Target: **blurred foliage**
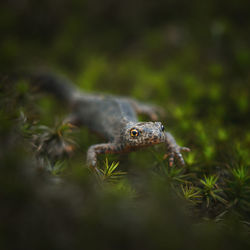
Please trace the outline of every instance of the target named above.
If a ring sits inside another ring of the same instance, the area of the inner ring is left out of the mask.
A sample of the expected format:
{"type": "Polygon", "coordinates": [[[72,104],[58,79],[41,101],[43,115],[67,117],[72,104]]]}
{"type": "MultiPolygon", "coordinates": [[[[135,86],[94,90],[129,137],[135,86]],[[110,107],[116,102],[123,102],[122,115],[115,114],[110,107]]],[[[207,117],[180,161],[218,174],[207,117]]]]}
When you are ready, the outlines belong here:
{"type": "Polygon", "coordinates": [[[8,0],[0,3],[0,28],[1,32],[0,49],[0,163],[0,249],[167,249],[249,249],[250,203],[250,95],[250,35],[249,0],[232,1],[174,1],[110,0],[106,1],[88,0],[55,1],[8,0]],[[99,158],[100,175],[95,175],[85,167],[86,153],[88,146],[102,141],[85,128],[76,129],[63,122],[69,108],[50,97],[44,96],[32,89],[24,80],[12,79],[10,72],[22,70],[36,70],[40,67],[66,75],[85,91],[100,92],[132,96],[140,100],[162,106],[167,114],[163,121],[167,129],[174,134],[179,144],[193,149],[185,155],[186,167],[176,165],[170,168],[163,158],[163,148],[159,146],[123,156],[110,155],[99,158]]]}

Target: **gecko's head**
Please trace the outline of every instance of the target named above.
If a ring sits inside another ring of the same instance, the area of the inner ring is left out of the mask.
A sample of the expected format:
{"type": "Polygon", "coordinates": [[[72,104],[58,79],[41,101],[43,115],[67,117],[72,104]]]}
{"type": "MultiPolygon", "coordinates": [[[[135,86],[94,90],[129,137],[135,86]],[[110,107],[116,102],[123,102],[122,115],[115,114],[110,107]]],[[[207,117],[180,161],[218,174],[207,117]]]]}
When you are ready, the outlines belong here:
{"type": "Polygon", "coordinates": [[[138,147],[147,146],[164,142],[165,138],[164,127],[161,122],[139,122],[137,123],[129,123],[126,128],[124,132],[122,140],[125,145],[131,147],[138,147]]]}

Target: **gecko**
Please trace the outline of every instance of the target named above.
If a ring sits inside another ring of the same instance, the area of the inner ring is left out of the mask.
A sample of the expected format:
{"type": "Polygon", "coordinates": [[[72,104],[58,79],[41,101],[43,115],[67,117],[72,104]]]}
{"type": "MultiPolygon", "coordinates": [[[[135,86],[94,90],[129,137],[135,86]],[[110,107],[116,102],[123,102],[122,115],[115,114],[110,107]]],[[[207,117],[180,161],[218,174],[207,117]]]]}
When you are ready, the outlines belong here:
{"type": "Polygon", "coordinates": [[[87,165],[92,168],[98,171],[97,165],[98,155],[103,154],[110,154],[128,152],[158,144],[165,144],[167,153],[163,156],[168,159],[170,167],[174,164],[175,158],[181,165],[185,165],[182,152],[191,150],[186,147],[182,147],[177,144],[171,133],[166,131],[162,123],[158,121],[158,116],[163,110],[156,106],[143,103],[131,98],[108,95],[86,93],[79,90],[69,79],[50,73],[37,73],[32,75],[31,82],[43,90],[54,94],[58,99],[62,101],[62,104],[70,107],[71,113],[66,121],[77,126],[85,126],[105,138],[106,143],[95,144],[90,146],[87,151],[87,165]],[[151,121],[145,122],[139,121],[138,114],[143,114],[149,117],[151,121]]]}

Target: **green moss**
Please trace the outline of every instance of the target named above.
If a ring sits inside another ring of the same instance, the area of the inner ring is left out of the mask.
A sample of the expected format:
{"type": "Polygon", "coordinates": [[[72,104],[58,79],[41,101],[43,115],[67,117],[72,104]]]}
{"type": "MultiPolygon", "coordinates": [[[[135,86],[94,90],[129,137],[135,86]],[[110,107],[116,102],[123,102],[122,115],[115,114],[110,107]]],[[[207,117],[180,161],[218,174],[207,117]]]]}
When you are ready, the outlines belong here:
{"type": "Polygon", "coordinates": [[[43,66],[66,75],[85,91],[126,95],[163,107],[167,116],[160,118],[168,131],[172,132],[180,145],[190,147],[192,152],[183,154],[187,165],[170,167],[163,157],[165,148],[161,146],[131,153],[125,156],[111,155],[99,157],[100,176],[97,176],[86,167],[86,152],[89,146],[103,141],[84,128],[74,131],[62,122],[69,111],[65,105],[57,102],[53,97],[36,95],[25,82],[14,79],[4,72],[0,76],[0,163],[1,167],[0,188],[1,206],[0,249],[181,249],[249,249],[250,197],[249,148],[250,144],[249,65],[249,7],[246,1],[220,3],[214,0],[205,2],[193,1],[186,3],[175,1],[156,1],[144,5],[138,0],[125,2],[112,0],[102,4],[95,1],[45,1],[38,6],[30,1],[8,1],[0,10],[1,43],[0,54],[2,71],[11,72],[21,69],[26,65],[35,69],[43,66]]]}

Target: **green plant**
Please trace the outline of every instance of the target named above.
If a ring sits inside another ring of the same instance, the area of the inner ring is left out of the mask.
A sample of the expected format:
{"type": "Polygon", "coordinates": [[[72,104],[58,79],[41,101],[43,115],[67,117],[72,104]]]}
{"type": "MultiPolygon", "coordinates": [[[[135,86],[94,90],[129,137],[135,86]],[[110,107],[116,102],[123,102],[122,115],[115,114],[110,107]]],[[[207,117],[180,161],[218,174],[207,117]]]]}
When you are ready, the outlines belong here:
{"type": "MultiPolygon", "coordinates": [[[[36,124],[29,124],[28,122],[24,122],[21,128],[24,136],[30,139],[32,145],[35,149],[37,156],[42,157],[48,157],[50,160],[55,161],[59,159],[64,156],[70,156],[74,150],[76,145],[75,141],[72,137],[72,129],[74,126],[69,123],[62,123],[64,122],[59,123],[53,128],[44,125],[36,124]]],[[[21,118],[25,120],[23,117],[24,116],[21,112],[21,118]]]]}
{"type": "Polygon", "coordinates": [[[222,204],[226,204],[227,202],[221,195],[223,191],[221,188],[219,188],[217,184],[218,176],[213,176],[215,175],[210,176],[206,176],[205,174],[204,179],[201,179],[200,182],[202,185],[203,186],[199,189],[201,193],[206,201],[206,206],[209,207],[211,203],[211,201],[217,202],[218,201],[224,203],[222,204]]]}
{"type": "Polygon", "coordinates": [[[230,198],[231,202],[231,206],[236,208],[239,211],[249,212],[250,210],[250,178],[249,171],[248,167],[242,166],[238,166],[240,167],[232,168],[230,171],[231,174],[230,179],[227,180],[227,188],[226,190],[227,194],[230,198]]]}
{"type": "Polygon", "coordinates": [[[106,160],[104,164],[104,169],[100,169],[100,177],[102,181],[109,182],[115,182],[122,178],[125,174],[126,176],[126,172],[120,171],[116,171],[117,167],[119,166],[119,162],[115,163],[116,162],[111,162],[113,163],[109,164],[107,157],[106,160]]]}
{"type": "Polygon", "coordinates": [[[55,175],[56,176],[61,174],[66,168],[65,162],[63,161],[56,161],[55,164],[53,164],[48,160],[50,159],[44,158],[43,166],[45,169],[45,171],[47,171],[53,175],[55,175]]]}
{"type": "Polygon", "coordinates": [[[196,204],[201,203],[201,197],[202,199],[201,191],[197,188],[192,185],[187,185],[188,184],[184,185],[181,185],[181,187],[182,193],[185,199],[195,205],[196,204]]]}

